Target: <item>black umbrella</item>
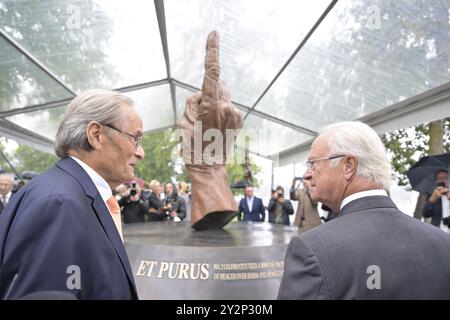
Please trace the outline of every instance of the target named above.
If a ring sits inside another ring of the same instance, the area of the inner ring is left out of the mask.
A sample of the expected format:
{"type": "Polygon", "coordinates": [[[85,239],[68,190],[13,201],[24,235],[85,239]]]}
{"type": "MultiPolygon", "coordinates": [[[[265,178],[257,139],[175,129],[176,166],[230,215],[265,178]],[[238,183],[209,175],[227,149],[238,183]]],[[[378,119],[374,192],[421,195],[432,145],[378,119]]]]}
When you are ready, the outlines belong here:
{"type": "Polygon", "coordinates": [[[38,175],[40,174],[38,172],[30,171],[23,171],[21,175],[22,178],[24,179],[28,179],[30,180],[34,178],[38,175]]]}
{"type": "Polygon", "coordinates": [[[247,181],[243,180],[236,182],[231,185],[230,188],[235,189],[244,189],[249,185],[247,181]]]}
{"type": "Polygon", "coordinates": [[[448,170],[450,165],[450,153],[440,155],[432,156],[428,156],[421,159],[406,172],[407,177],[408,177],[413,190],[420,191],[418,192],[431,194],[435,188],[435,175],[437,171],[442,170],[448,170]]]}

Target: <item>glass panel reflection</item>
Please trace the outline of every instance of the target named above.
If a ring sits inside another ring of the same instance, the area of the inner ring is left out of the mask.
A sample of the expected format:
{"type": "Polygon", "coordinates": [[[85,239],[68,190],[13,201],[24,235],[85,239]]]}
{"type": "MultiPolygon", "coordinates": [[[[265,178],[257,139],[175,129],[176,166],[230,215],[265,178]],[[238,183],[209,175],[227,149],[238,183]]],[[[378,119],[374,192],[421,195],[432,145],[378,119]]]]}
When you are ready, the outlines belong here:
{"type": "Polygon", "coordinates": [[[28,105],[39,104],[70,97],[70,93],[32,63],[24,56],[8,43],[4,38],[0,36],[0,111],[6,111],[18,108],[22,108],[28,105]]]}
{"type": "Polygon", "coordinates": [[[217,30],[221,37],[220,49],[221,55],[221,77],[226,83],[230,89],[232,100],[245,105],[251,106],[267,86],[326,8],[330,1],[323,0],[315,1],[302,1],[292,0],[283,2],[268,0],[212,0],[191,0],[187,1],[165,1],[167,29],[172,74],[175,79],[201,88],[203,78],[205,47],[207,35],[211,30],[217,30]]]}
{"type": "Polygon", "coordinates": [[[92,88],[117,88],[166,78],[165,65],[153,1],[138,0],[130,1],[88,0],[42,0],[38,1],[0,1],[0,27],[76,91],[92,88]]]}
{"type": "Polygon", "coordinates": [[[256,109],[273,115],[289,122],[317,131],[325,125],[339,121],[356,119],[438,86],[450,80],[450,29],[449,16],[450,0],[434,1],[416,0],[412,1],[362,0],[340,1],[319,27],[315,33],[258,105],[256,109]]]}

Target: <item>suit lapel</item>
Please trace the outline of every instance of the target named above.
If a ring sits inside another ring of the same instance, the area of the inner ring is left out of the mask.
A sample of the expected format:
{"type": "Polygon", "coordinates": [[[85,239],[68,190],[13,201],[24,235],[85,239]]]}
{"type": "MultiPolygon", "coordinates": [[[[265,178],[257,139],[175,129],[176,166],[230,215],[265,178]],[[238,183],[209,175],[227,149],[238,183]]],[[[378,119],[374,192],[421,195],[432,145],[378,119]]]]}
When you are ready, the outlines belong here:
{"type": "Polygon", "coordinates": [[[93,205],[96,215],[113,247],[117,254],[133,288],[137,297],[136,291],[137,292],[134,279],[125,249],[116,227],[107,207],[93,182],[89,176],[79,164],[69,157],[59,160],[56,166],[57,166],[70,174],[81,184],[87,196],[93,199],[93,205]]]}
{"type": "MultiPolygon", "coordinates": [[[[243,200],[243,205],[246,210],[246,211],[250,213],[250,211],[247,203],[247,199],[246,196],[243,200]]],[[[244,213],[245,215],[245,212],[244,213]]]]}
{"type": "Polygon", "coordinates": [[[133,276],[127,255],[123,244],[119,234],[109,211],[106,205],[99,194],[94,200],[93,206],[95,210],[97,216],[102,226],[118,256],[120,260],[135,291],[136,293],[136,288],[133,276]]]}

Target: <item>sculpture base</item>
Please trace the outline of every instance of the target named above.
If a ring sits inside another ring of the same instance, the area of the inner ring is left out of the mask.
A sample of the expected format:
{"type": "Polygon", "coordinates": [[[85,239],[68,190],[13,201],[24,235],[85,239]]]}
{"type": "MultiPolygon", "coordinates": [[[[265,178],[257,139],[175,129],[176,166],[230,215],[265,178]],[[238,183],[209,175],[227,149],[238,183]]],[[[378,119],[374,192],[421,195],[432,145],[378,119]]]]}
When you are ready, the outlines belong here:
{"type": "Polygon", "coordinates": [[[200,299],[245,299],[252,300],[276,298],[284,266],[284,258],[290,238],[298,233],[298,228],[266,223],[231,223],[223,229],[200,231],[193,230],[188,223],[160,222],[150,222],[124,225],[125,245],[134,275],[140,299],[177,299],[181,300],[200,299]]]}
{"type": "Polygon", "coordinates": [[[192,226],[193,229],[200,231],[212,229],[220,229],[227,225],[238,213],[234,211],[221,211],[219,212],[212,212],[206,215],[202,218],[194,223],[192,226]]]}

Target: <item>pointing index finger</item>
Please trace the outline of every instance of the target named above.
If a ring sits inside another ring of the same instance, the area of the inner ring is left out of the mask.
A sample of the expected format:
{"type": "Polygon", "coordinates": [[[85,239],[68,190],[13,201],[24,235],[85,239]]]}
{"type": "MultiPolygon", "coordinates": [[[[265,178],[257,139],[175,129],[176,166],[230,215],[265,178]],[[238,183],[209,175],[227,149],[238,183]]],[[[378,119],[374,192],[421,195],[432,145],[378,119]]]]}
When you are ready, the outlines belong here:
{"type": "Polygon", "coordinates": [[[204,98],[210,98],[214,100],[219,100],[219,81],[220,77],[219,52],[219,33],[216,31],[211,31],[208,36],[206,45],[205,68],[205,72],[203,84],[202,89],[202,93],[204,98]]]}

